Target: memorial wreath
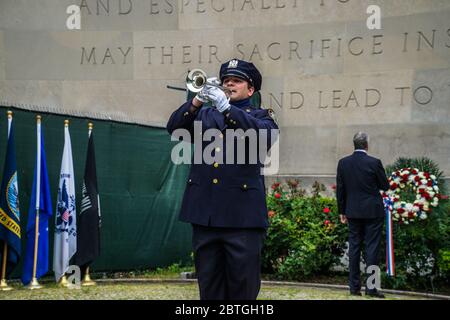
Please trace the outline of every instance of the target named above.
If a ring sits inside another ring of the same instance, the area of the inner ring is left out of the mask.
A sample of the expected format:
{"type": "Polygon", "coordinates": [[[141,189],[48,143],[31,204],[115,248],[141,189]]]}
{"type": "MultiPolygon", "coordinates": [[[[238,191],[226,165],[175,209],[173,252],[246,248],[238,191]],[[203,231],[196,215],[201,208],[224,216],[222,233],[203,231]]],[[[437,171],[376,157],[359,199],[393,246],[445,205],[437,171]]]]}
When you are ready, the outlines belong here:
{"type": "Polygon", "coordinates": [[[383,193],[383,197],[388,208],[392,215],[392,219],[400,223],[408,224],[417,220],[425,220],[431,212],[433,207],[437,207],[441,196],[440,194],[436,176],[415,168],[405,168],[394,171],[389,178],[390,189],[383,193]]]}

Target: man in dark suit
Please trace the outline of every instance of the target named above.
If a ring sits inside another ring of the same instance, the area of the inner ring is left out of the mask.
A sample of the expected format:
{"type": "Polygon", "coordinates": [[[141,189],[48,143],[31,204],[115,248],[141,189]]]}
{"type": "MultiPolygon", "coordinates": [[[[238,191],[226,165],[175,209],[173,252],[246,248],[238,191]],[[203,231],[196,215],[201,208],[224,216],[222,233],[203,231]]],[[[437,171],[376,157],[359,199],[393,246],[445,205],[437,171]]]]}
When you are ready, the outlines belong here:
{"type": "Polygon", "coordinates": [[[180,220],[192,224],[194,259],[201,299],[213,300],[234,299],[256,299],[260,288],[260,268],[261,252],[268,222],[264,180],[262,173],[263,159],[252,162],[250,151],[259,151],[261,134],[267,134],[267,143],[266,152],[270,147],[270,143],[278,127],[270,110],[260,109],[251,105],[250,97],[261,88],[261,75],[253,64],[245,61],[234,59],[220,66],[220,79],[228,94],[219,88],[207,84],[196,96],[177,109],[171,116],[167,125],[168,132],[175,137],[177,129],[183,129],[190,133],[191,141],[196,143],[196,153],[199,149],[203,156],[200,162],[194,160],[191,167],[181,207],[180,220]],[[209,146],[211,139],[205,139],[211,132],[215,132],[214,142],[221,145],[213,147],[209,146]],[[244,135],[248,133],[259,133],[253,141],[244,135]],[[205,152],[214,157],[214,161],[205,161],[205,152]],[[208,101],[212,102],[213,108],[202,106],[208,101]],[[230,135],[238,132],[245,133],[239,137],[230,135]],[[195,139],[196,134],[204,139],[195,139]],[[237,141],[243,142],[240,147],[237,141]],[[201,132],[196,132],[200,128],[201,132]]]}
{"type": "MultiPolygon", "coordinates": [[[[378,266],[381,237],[385,214],[380,190],[388,190],[389,184],[382,163],[379,159],[367,155],[369,138],[366,133],[358,132],[353,139],[355,150],[353,154],[340,160],[337,169],[337,185],[336,194],[341,222],[349,224],[349,279],[350,295],[361,295],[360,270],[360,258],[363,241],[365,246],[365,261],[367,266],[378,266]]],[[[383,294],[375,288],[368,288],[366,283],[366,295],[384,298],[383,294]]]]}

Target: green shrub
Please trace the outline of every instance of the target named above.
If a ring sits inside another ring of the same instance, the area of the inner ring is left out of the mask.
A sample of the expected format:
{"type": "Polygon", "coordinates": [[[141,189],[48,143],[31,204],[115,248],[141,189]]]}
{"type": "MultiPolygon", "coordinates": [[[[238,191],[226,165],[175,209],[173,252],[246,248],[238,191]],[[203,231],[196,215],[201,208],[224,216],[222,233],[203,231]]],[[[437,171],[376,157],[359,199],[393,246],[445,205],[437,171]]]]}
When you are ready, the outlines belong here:
{"type": "Polygon", "coordinates": [[[450,277],[450,250],[448,249],[440,249],[439,252],[438,261],[437,259],[438,268],[441,274],[441,276],[446,277],[450,277]]]}
{"type": "Polygon", "coordinates": [[[304,190],[299,189],[297,183],[288,182],[289,191],[284,191],[281,185],[275,183],[272,187],[273,191],[267,199],[271,223],[263,252],[263,272],[270,273],[275,273],[278,278],[289,280],[299,280],[312,275],[327,273],[332,265],[338,262],[344,251],[346,234],[345,226],[340,223],[335,199],[320,196],[320,191],[324,191],[324,186],[317,184],[313,191],[313,196],[306,198],[304,190]]]}

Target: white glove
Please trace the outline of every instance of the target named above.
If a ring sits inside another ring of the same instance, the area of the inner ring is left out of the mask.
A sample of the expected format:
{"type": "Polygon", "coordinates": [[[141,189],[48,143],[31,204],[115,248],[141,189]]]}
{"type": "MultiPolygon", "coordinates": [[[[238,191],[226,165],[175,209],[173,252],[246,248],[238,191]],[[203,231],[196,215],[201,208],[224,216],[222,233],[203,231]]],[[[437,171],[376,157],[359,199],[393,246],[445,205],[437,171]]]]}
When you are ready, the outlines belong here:
{"type": "Polygon", "coordinates": [[[216,77],[209,77],[211,78],[207,78],[206,83],[208,84],[212,84],[214,86],[221,85],[221,84],[220,80],[216,77]]]}
{"type": "Polygon", "coordinates": [[[230,108],[231,106],[229,103],[229,99],[223,91],[217,87],[211,87],[211,89],[209,89],[207,93],[207,97],[212,103],[216,108],[218,111],[222,113],[230,108]]]}
{"type": "Polygon", "coordinates": [[[207,85],[205,85],[200,92],[199,91],[195,97],[198,100],[203,103],[206,103],[210,101],[208,98],[207,94],[208,92],[212,87],[207,85]]]}

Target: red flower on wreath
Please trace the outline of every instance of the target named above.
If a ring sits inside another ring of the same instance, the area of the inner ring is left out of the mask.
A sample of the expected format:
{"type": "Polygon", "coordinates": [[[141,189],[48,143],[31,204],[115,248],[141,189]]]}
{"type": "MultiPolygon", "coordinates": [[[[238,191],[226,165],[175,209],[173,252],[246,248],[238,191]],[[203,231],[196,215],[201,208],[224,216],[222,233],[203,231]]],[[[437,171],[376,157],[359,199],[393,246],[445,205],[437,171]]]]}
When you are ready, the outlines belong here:
{"type": "Polygon", "coordinates": [[[268,214],[269,218],[272,218],[275,214],[275,212],[271,210],[267,212],[269,213],[268,214]]]}
{"type": "Polygon", "coordinates": [[[274,194],[274,195],[276,199],[280,199],[281,198],[281,194],[277,192],[277,193],[274,194]]]}
{"type": "Polygon", "coordinates": [[[323,210],[324,213],[328,215],[330,213],[330,209],[327,207],[326,206],[323,210]]]}

